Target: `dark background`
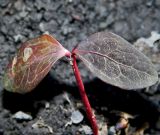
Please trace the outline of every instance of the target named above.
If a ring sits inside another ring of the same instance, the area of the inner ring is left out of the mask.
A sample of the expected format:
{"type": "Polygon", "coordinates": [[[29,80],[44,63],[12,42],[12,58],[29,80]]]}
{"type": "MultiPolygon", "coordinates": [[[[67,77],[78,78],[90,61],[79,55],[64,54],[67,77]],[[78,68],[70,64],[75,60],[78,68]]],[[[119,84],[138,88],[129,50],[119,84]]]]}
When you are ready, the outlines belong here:
{"type": "MultiPolygon", "coordinates": [[[[1,79],[8,61],[14,54],[22,42],[40,35],[47,31],[52,35],[65,47],[70,50],[80,41],[84,39],[89,35],[98,31],[109,30],[123,37],[132,43],[141,37],[148,37],[152,31],[160,32],[160,0],[0,0],[0,79],[1,79]]],[[[69,104],[63,97],[64,90],[65,91],[70,94],[70,98],[76,108],[78,103],[81,103],[77,87],[75,87],[75,80],[70,66],[66,58],[64,58],[56,63],[49,74],[33,92],[25,95],[20,95],[11,93],[4,91],[2,85],[0,85],[0,134],[9,135],[39,135],[48,134],[48,130],[44,128],[37,130],[31,128],[31,125],[37,121],[39,117],[42,117],[47,124],[52,127],[55,135],[75,135],[81,126],[88,124],[86,117],[83,122],[77,125],[73,124],[65,129],[64,125],[71,120],[70,119],[71,109],[69,104]],[[35,118],[31,121],[26,122],[24,121],[18,122],[11,117],[16,112],[20,110],[31,114],[35,118]],[[47,100],[50,104],[50,110],[45,110],[45,104],[47,100]],[[65,112],[62,108],[65,108],[65,112]]],[[[111,111],[116,110],[123,111],[138,116],[131,122],[131,126],[136,127],[140,127],[147,121],[151,127],[146,130],[146,134],[160,134],[160,124],[158,120],[159,118],[160,102],[160,92],[159,87],[154,87],[154,92],[148,93],[144,92],[126,91],[118,89],[117,88],[106,84],[97,79],[85,68],[83,64],[79,62],[79,66],[82,74],[91,103],[96,112],[95,114],[100,122],[105,123],[108,119],[109,126],[115,125],[117,117],[112,117],[110,114],[111,111]],[[102,108],[106,108],[104,112],[102,108]]],[[[85,115],[84,108],[80,107],[81,112],[85,115]]]]}

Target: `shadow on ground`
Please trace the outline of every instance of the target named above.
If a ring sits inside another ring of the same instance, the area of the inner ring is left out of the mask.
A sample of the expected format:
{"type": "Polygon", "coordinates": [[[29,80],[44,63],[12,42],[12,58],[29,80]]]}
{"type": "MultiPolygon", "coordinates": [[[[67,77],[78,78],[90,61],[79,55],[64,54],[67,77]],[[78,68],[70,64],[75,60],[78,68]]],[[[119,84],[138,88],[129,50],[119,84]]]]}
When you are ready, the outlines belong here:
{"type": "MultiPolygon", "coordinates": [[[[150,126],[154,127],[157,120],[160,114],[159,113],[156,106],[150,101],[144,95],[137,91],[132,91],[122,90],[116,87],[110,86],[103,82],[98,79],[96,79],[90,83],[86,84],[85,85],[86,90],[92,107],[97,111],[97,114],[101,114],[105,116],[105,117],[109,122],[110,120],[110,124],[115,124],[116,120],[116,119],[115,115],[112,115],[111,111],[119,111],[126,112],[135,116],[135,119],[131,120],[131,125],[135,126],[136,127],[141,126],[144,122],[149,122],[150,126]],[[101,108],[106,106],[107,110],[102,110],[101,108]]],[[[30,112],[36,119],[36,116],[40,109],[45,107],[38,103],[44,101],[49,101],[49,102],[54,99],[54,97],[58,95],[63,93],[63,91],[67,91],[69,93],[74,97],[73,101],[74,103],[74,99],[78,100],[80,99],[79,92],[77,87],[73,87],[62,84],[60,85],[48,74],[38,87],[30,93],[22,95],[20,94],[11,93],[6,91],[3,91],[2,99],[3,107],[8,110],[12,113],[19,111],[30,112]]]]}

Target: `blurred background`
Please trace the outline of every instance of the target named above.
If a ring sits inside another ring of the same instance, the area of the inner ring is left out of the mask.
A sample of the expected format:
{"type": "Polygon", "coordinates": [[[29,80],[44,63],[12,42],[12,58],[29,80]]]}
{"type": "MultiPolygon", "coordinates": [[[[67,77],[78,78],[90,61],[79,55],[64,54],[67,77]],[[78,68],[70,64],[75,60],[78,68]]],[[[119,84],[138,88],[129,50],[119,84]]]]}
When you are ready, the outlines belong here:
{"type": "MultiPolygon", "coordinates": [[[[148,38],[153,31],[160,32],[160,0],[0,0],[0,80],[4,72],[7,64],[19,47],[21,43],[29,39],[34,38],[46,32],[50,33],[53,36],[65,47],[70,50],[89,35],[99,31],[111,31],[121,36],[130,42],[135,43],[139,38],[143,37],[148,38]]],[[[65,127],[65,125],[69,120],[72,112],[69,104],[64,97],[63,91],[67,91],[71,97],[72,102],[77,105],[80,101],[77,88],[75,86],[75,82],[72,70],[66,58],[64,58],[53,67],[50,73],[40,85],[33,93],[25,95],[18,95],[5,92],[1,83],[0,85],[1,99],[0,108],[0,134],[9,135],[30,135],[35,134],[39,135],[44,134],[49,134],[49,129],[44,127],[41,129],[33,129],[31,125],[38,121],[39,117],[43,117],[44,121],[52,127],[54,135],[74,135],[87,134],[84,130],[83,125],[88,125],[86,118],[83,122],[77,125],[72,125],[65,127]],[[18,122],[11,118],[13,114],[20,110],[31,114],[34,118],[30,121],[22,121],[18,122]],[[51,109],[46,111],[45,107],[46,100],[50,104],[51,109]],[[61,103],[61,108],[59,107],[61,103]]],[[[98,109],[96,113],[99,122],[104,124],[109,123],[111,128],[117,121],[105,120],[111,118],[109,111],[116,110],[124,111],[128,113],[133,113],[137,119],[132,121],[133,127],[143,127],[143,124],[147,122],[147,128],[145,127],[139,134],[145,131],[146,134],[156,135],[160,134],[160,123],[156,121],[158,119],[160,104],[160,91],[159,85],[154,86],[149,93],[142,91],[142,95],[138,93],[118,90],[114,87],[105,84],[97,79],[79,62],[79,66],[82,74],[83,79],[86,85],[91,102],[95,110],[98,109]],[[101,107],[106,108],[105,113],[101,107]],[[91,91],[92,87],[93,86],[95,90],[91,91]],[[99,89],[103,89],[101,94],[99,89]],[[132,107],[136,105],[139,107],[132,107]],[[95,92],[98,90],[99,93],[95,92]]],[[[137,131],[133,130],[132,134],[138,135],[137,131]]],[[[83,107],[81,113],[85,115],[83,107]]],[[[118,120],[117,115],[114,115],[118,120]]]]}

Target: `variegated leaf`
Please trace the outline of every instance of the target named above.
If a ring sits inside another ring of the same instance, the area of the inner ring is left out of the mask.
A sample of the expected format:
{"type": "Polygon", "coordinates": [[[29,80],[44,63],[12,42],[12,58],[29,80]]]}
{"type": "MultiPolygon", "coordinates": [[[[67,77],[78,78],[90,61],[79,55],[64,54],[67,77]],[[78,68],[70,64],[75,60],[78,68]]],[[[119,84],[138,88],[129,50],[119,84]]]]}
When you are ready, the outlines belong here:
{"type": "Polygon", "coordinates": [[[54,63],[59,59],[65,55],[68,51],[64,48],[62,46],[57,40],[49,35],[45,34],[41,36],[23,43],[19,50],[17,54],[9,64],[3,80],[4,86],[6,90],[19,93],[25,93],[30,91],[36,87],[40,81],[44,78],[51,68],[54,63]]]}
{"type": "Polygon", "coordinates": [[[106,82],[124,89],[134,89],[143,88],[154,84],[158,79],[158,75],[149,59],[147,57],[137,50],[128,42],[119,36],[115,34],[108,32],[100,32],[90,36],[89,38],[79,44],[77,48],[73,50],[73,53],[77,54],[79,57],[84,63],[97,77],[106,82]]]}

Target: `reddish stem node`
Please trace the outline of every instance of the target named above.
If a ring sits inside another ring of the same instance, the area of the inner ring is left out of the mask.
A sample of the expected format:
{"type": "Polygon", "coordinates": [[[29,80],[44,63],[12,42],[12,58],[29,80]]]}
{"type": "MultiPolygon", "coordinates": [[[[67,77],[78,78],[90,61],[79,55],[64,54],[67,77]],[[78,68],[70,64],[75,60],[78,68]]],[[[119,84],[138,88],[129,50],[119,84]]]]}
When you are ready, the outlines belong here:
{"type": "Polygon", "coordinates": [[[83,103],[85,107],[87,116],[90,122],[94,135],[98,135],[98,127],[97,125],[95,116],[92,112],[92,111],[88,98],[86,94],[82,80],[80,74],[79,70],[77,65],[76,58],[75,54],[72,54],[73,61],[73,65],[72,66],[75,76],[79,90],[83,103]]]}
{"type": "Polygon", "coordinates": [[[65,56],[69,58],[71,57],[71,52],[67,50],[65,50],[65,56]]]}

